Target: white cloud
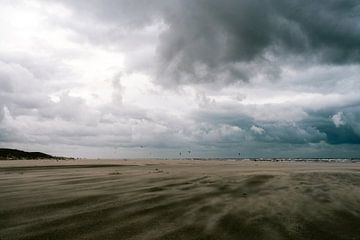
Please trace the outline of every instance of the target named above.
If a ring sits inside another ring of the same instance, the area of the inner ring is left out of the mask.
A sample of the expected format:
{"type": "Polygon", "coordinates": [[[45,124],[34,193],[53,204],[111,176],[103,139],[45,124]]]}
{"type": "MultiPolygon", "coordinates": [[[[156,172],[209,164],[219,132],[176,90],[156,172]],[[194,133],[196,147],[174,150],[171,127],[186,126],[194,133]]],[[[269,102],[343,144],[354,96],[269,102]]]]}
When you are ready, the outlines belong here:
{"type": "Polygon", "coordinates": [[[332,120],[334,124],[337,128],[346,124],[346,122],[344,118],[344,114],[343,112],[339,112],[337,113],[331,117],[332,120]]]}
{"type": "Polygon", "coordinates": [[[261,135],[265,133],[265,130],[263,128],[255,126],[256,125],[252,125],[250,129],[252,131],[256,134],[257,134],[261,135]]]}

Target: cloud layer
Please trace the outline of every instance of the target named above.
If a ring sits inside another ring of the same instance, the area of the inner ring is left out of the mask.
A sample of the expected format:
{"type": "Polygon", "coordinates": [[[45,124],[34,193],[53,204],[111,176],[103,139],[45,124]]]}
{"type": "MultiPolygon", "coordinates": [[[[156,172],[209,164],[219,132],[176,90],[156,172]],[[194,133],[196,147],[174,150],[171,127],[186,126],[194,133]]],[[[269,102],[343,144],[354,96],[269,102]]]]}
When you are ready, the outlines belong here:
{"type": "Polygon", "coordinates": [[[13,2],[3,1],[0,13],[0,33],[2,37],[0,48],[0,145],[47,151],[51,153],[91,157],[176,157],[181,152],[191,151],[192,157],[234,157],[240,152],[245,156],[317,156],[350,157],[359,156],[360,132],[360,61],[360,5],[355,1],[282,1],[226,0],[168,1],[116,0],[68,1],[18,0],[13,2]]]}

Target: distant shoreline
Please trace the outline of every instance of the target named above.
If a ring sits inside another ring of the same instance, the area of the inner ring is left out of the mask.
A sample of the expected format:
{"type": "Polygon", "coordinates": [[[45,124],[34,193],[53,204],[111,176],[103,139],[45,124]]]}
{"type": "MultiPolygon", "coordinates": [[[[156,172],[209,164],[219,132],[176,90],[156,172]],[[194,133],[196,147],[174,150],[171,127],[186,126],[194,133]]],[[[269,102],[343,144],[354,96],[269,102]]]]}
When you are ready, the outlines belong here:
{"type": "Polygon", "coordinates": [[[67,161],[71,160],[75,161],[78,160],[101,161],[111,160],[112,161],[145,161],[149,160],[154,161],[233,161],[237,161],[266,162],[302,162],[307,163],[305,162],[320,163],[360,163],[360,158],[293,158],[295,159],[287,158],[180,158],[121,158],[99,158],[95,159],[87,158],[56,157],[46,158],[4,158],[0,157],[0,161],[24,161],[37,160],[41,161],[42,160],[51,160],[58,161],[63,160],[67,161]]]}
{"type": "Polygon", "coordinates": [[[16,149],[0,148],[0,161],[19,160],[77,160],[81,159],[88,160],[147,160],[187,160],[210,161],[214,160],[227,161],[238,161],[273,162],[342,162],[346,163],[351,162],[353,163],[360,162],[360,157],[356,158],[313,158],[315,157],[303,158],[298,157],[292,158],[283,157],[275,158],[277,157],[269,158],[262,157],[256,158],[248,158],[244,157],[230,158],[96,158],[92,159],[55,156],[40,152],[28,152],[16,149]]]}
{"type": "Polygon", "coordinates": [[[73,159],[71,158],[61,157],[57,156],[53,156],[45,153],[39,152],[28,152],[16,149],[2,148],[0,148],[0,160],[40,160],[47,159],[54,160],[58,160],[73,159]]]}

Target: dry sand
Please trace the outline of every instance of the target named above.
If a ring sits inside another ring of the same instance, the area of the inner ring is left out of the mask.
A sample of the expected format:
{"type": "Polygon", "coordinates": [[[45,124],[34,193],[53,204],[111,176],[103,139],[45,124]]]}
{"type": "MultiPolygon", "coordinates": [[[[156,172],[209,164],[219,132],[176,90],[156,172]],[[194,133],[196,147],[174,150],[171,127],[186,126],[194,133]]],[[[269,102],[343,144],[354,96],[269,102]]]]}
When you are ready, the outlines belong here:
{"type": "Polygon", "coordinates": [[[125,239],[360,239],[360,164],[338,163],[251,162],[170,160],[166,161],[137,160],[119,161],[92,160],[58,161],[41,160],[37,161],[0,161],[0,239],[125,239]]]}

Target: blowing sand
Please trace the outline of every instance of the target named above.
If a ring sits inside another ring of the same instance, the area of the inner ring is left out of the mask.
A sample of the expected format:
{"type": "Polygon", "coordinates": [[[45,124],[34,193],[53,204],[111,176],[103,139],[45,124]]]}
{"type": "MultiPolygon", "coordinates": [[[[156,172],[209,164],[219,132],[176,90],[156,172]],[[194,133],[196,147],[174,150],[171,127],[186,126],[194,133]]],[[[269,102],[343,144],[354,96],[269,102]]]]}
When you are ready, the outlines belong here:
{"type": "Polygon", "coordinates": [[[166,161],[145,160],[111,161],[99,160],[53,161],[41,160],[39,161],[0,161],[0,239],[102,239],[287,239],[360,239],[360,164],[337,163],[251,162],[170,160],[166,161]]]}

